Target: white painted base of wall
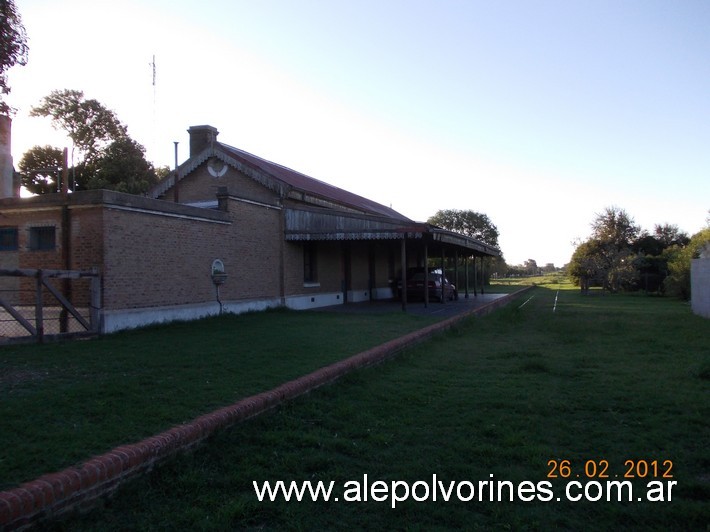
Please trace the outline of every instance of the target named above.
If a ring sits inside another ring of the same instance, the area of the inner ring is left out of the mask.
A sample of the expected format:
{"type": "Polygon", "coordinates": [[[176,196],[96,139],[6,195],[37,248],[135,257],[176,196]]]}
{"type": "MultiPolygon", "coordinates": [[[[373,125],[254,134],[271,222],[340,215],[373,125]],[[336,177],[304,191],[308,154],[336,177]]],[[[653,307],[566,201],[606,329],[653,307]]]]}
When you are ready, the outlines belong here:
{"type": "MultiPolygon", "coordinates": [[[[110,333],[155,324],[177,321],[188,321],[216,315],[220,312],[219,304],[215,301],[197,304],[118,310],[103,311],[101,331],[105,333],[110,333]]],[[[280,298],[267,299],[242,301],[228,301],[223,303],[223,311],[236,314],[252,311],[260,311],[281,306],[280,298]]]]}
{"type": "MultiPolygon", "coordinates": [[[[285,303],[286,307],[297,310],[305,310],[309,309],[342,304],[344,303],[343,294],[340,292],[333,292],[329,293],[321,293],[308,295],[292,296],[287,297],[285,303]]],[[[370,291],[366,289],[348,291],[347,298],[347,302],[352,303],[365,302],[370,300],[370,291]]],[[[391,288],[380,288],[373,291],[375,300],[387,300],[393,298],[393,293],[391,288]]]]}
{"type": "MultiPolygon", "coordinates": [[[[197,304],[103,311],[101,333],[110,333],[122,330],[175,321],[189,321],[220,314],[219,304],[215,301],[197,304]]],[[[343,294],[338,292],[291,296],[285,298],[285,307],[296,310],[305,310],[343,304],[343,294]]],[[[281,306],[282,302],[280,298],[268,298],[270,299],[226,301],[223,305],[224,312],[239,314],[252,311],[260,311],[281,306]]],[[[348,302],[358,302],[369,301],[371,293],[367,290],[348,292],[348,302]]],[[[392,290],[388,288],[381,288],[374,291],[375,299],[387,300],[393,297],[392,290]]]]}
{"type": "Polygon", "coordinates": [[[343,304],[343,295],[339,292],[334,292],[330,293],[320,293],[307,295],[293,296],[286,297],[285,306],[295,310],[304,310],[334,305],[343,304]]]}
{"type": "Polygon", "coordinates": [[[393,289],[389,287],[383,288],[376,288],[374,291],[374,300],[386,300],[393,299],[395,296],[393,289]]]}
{"type": "Polygon", "coordinates": [[[352,290],[347,292],[348,302],[355,303],[362,302],[370,300],[370,290],[352,290]]]}
{"type": "Polygon", "coordinates": [[[691,259],[691,307],[694,313],[703,317],[710,318],[710,259],[702,259],[691,259]]]}

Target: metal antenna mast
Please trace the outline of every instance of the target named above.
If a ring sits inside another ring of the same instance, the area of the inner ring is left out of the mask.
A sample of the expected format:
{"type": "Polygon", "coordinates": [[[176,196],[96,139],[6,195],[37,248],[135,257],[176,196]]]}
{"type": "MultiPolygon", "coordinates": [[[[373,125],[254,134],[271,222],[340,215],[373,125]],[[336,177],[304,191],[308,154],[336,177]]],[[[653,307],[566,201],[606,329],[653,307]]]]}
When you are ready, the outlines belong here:
{"type": "Polygon", "coordinates": [[[151,66],[152,72],[153,101],[152,112],[152,137],[151,141],[152,145],[153,157],[155,157],[156,138],[157,120],[156,88],[156,67],[155,54],[152,55],[152,62],[148,64],[151,66]]]}

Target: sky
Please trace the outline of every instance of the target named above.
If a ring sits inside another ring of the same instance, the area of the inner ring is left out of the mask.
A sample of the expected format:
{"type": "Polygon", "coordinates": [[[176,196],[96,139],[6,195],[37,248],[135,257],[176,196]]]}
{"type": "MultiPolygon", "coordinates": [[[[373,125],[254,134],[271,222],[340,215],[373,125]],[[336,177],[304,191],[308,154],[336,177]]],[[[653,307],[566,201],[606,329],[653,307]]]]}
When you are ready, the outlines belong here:
{"type": "Polygon", "coordinates": [[[53,90],[76,89],[114,111],[156,166],[174,166],[175,141],[180,164],[188,157],[188,127],[207,123],[220,130],[218,140],[387,205],[414,220],[424,221],[442,208],[484,212],[499,229],[499,245],[508,264],[520,264],[529,259],[561,266],[570,261],[575,242],[589,237],[594,216],[610,206],[625,209],[641,227],[652,232],[655,224],[674,224],[691,235],[705,227],[710,205],[710,7],[708,0],[510,0],[497,2],[473,0],[121,0],[14,0],[28,34],[29,63],[10,70],[8,103],[18,110],[13,119],[12,148],[15,165],[32,145],[70,146],[70,141],[45,118],[29,118],[29,110],[53,90]]]}

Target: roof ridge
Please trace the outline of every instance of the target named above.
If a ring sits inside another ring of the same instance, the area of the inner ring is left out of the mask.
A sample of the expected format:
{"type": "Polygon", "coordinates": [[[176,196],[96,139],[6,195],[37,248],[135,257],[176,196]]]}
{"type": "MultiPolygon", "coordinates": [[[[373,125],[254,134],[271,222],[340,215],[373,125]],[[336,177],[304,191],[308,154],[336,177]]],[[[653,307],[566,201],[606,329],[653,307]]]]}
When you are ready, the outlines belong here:
{"type": "Polygon", "coordinates": [[[217,142],[232,150],[237,151],[262,161],[270,165],[277,166],[287,171],[298,174],[308,179],[329,187],[335,189],[341,190],[353,195],[355,195],[372,202],[375,201],[347,190],[341,187],[339,187],[321,179],[316,178],[300,171],[276,162],[266,159],[265,158],[247,151],[221,142],[217,142]]]}
{"type": "Polygon", "coordinates": [[[240,155],[248,159],[253,159],[252,164],[258,165],[262,162],[265,167],[261,170],[271,173],[268,168],[280,170],[306,181],[300,184],[289,181],[288,175],[272,175],[272,177],[294,188],[329,199],[342,204],[377,215],[408,220],[408,218],[395,210],[371,199],[337,186],[284,165],[269,160],[237,147],[221,142],[216,143],[237,155],[240,155]],[[304,186],[308,182],[328,189],[320,191],[304,186]],[[336,196],[328,195],[328,191],[336,196]]]}

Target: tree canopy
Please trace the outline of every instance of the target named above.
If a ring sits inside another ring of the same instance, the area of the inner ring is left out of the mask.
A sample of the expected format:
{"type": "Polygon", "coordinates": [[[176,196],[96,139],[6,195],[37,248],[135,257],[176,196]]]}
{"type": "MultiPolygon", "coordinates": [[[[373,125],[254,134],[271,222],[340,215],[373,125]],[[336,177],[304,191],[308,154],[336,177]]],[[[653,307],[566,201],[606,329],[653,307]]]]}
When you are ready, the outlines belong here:
{"type": "Polygon", "coordinates": [[[89,189],[107,189],[134,194],[141,194],[157,182],[156,172],[153,167],[144,157],[144,148],[137,142],[126,136],[114,141],[104,150],[96,161],[96,172],[91,172],[84,186],[89,189]]]}
{"type": "Polygon", "coordinates": [[[480,213],[470,210],[462,210],[448,209],[437,211],[433,216],[428,219],[428,223],[439,227],[471,237],[491,246],[498,248],[498,241],[499,233],[497,228],[486,214],[480,213]]]}
{"type": "Polygon", "coordinates": [[[30,112],[31,117],[50,117],[54,127],[65,131],[76,147],[81,153],[85,161],[90,163],[98,156],[100,149],[105,147],[112,142],[127,136],[127,129],[118,119],[115,113],[108,109],[95,99],[85,99],[82,91],[65,89],[51,92],[48,96],[44,97],[40,105],[33,107],[30,112]]]}
{"type": "Polygon", "coordinates": [[[585,291],[595,284],[612,291],[623,289],[642,289],[648,291],[666,291],[685,297],[689,296],[689,284],[683,276],[690,266],[687,251],[692,240],[674,224],[655,224],[653,234],[641,229],[627,212],[616,207],[608,207],[603,212],[596,215],[591,225],[593,234],[577,246],[570,262],[568,272],[574,281],[585,291]]]}
{"type": "MultiPolygon", "coordinates": [[[[121,123],[116,114],[94,99],[85,99],[83,91],[73,90],[54,91],[44,98],[38,106],[32,108],[30,115],[50,118],[55,128],[65,131],[79,153],[79,159],[70,171],[74,190],[101,188],[136,194],[144,193],[159,180],[153,165],[146,160],[144,147],[129,137],[126,126],[121,123]]],[[[25,153],[20,164],[23,185],[31,192],[40,194],[57,191],[56,173],[47,173],[56,165],[52,161],[57,152],[62,153],[56,148],[35,146],[25,153]]]]}
{"type": "Polygon", "coordinates": [[[28,50],[26,30],[21,22],[21,18],[13,0],[0,0],[0,114],[8,114],[11,109],[2,99],[2,95],[6,95],[10,93],[7,76],[7,71],[16,64],[25,65],[28,59],[28,50]]]}
{"type": "Polygon", "coordinates": [[[21,184],[30,192],[34,194],[44,194],[53,192],[57,192],[58,184],[58,176],[63,163],[63,152],[58,148],[47,145],[45,146],[36,146],[25,153],[19,163],[18,166],[21,176],[21,184]]]}
{"type": "Polygon", "coordinates": [[[670,248],[670,251],[667,255],[668,276],[666,281],[666,285],[668,293],[685,299],[690,299],[691,293],[690,270],[691,259],[699,258],[701,250],[706,242],[710,242],[710,225],[692,236],[686,246],[670,248]]]}

